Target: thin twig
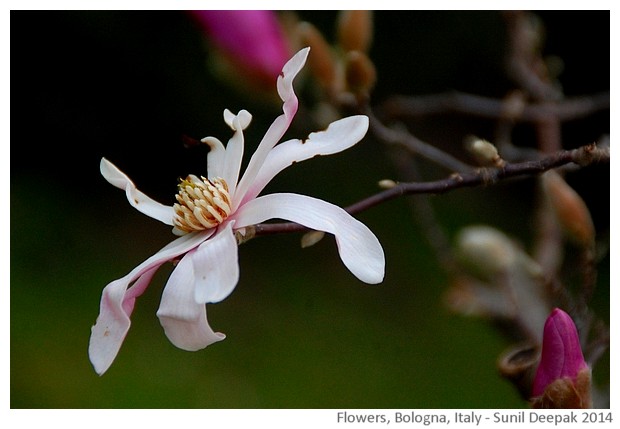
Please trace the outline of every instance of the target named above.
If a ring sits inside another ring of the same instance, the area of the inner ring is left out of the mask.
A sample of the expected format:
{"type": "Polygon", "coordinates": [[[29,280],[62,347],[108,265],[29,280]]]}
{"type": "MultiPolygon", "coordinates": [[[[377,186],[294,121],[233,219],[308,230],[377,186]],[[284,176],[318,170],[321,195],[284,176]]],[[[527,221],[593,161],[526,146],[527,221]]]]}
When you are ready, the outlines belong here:
{"type": "MultiPolygon", "coordinates": [[[[609,148],[598,148],[594,143],[571,150],[564,150],[535,161],[507,164],[502,168],[482,168],[467,173],[453,174],[445,179],[427,182],[414,182],[400,183],[389,189],[382,191],[345,208],[348,213],[355,214],[369,209],[380,204],[405,195],[422,194],[442,194],[454,190],[467,187],[488,186],[510,178],[532,176],[540,174],[551,169],[572,163],[584,166],[600,162],[609,162],[610,156],[609,148]]],[[[256,235],[264,235],[287,232],[298,232],[308,230],[304,226],[287,222],[256,225],[256,235]]]]}
{"type": "Polygon", "coordinates": [[[585,117],[597,112],[610,109],[610,96],[609,92],[585,96],[570,98],[552,103],[536,103],[524,104],[519,112],[511,111],[507,113],[505,100],[458,92],[420,96],[394,96],[383,103],[377,110],[383,117],[392,119],[452,113],[464,114],[492,119],[510,119],[517,122],[537,122],[550,117],[555,117],[564,122],[585,117]]]}
{"type": "Polygon", "coordinates": [[[507,70],[516,83],[528,93],[533,99],[547,101],[560,100],[563,95],[557,84],[552,76],[542,55],[544,25],[537,16],[527,11],[508,11],[503,14],[507,26],[508,46],[509,54],[507,60],[507,70]]]}
{"type": "Polygon", "coordinates": [[[413,153],[417,154],[447,169],[452,172],[470,172],[474,168],[443,151],[415,137],[405,130],[397,129],[385,126],[381,121],[377,119],[370,108],[362,108],[363,113],[369,117],[370,123],[370,129],[378,139],[388,144],[399,145],[406,148],[413,153]]]}

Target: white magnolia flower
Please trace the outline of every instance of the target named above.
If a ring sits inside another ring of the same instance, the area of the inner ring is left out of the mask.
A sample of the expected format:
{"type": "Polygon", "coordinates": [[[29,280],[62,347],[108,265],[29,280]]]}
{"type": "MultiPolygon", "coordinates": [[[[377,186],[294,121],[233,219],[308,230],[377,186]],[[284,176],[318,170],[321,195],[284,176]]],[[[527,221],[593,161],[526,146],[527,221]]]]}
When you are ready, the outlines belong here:
{"type": "Polygon", "coordinates": [[[321,200],[298,194],[282,193],[257,196],[276,174],[292,164],[315,156],[337,153],[352,146],[362,139],[368,129],[368,117],[354,116],[333,122],[325,131],[313,133],[304,141],[293,139],[276,145],[288,128],[298,108],[298,101],[291,83],[305,63],[309,51],[308,47],[297,53],[284,67],[277,81],[278,94],[283,101],[283,113],[270,126],[251,159],[242,178],[238,181],[244,148],[243,131],[251,122],[251,115],[243,109],[236,116],[226,109],[224,119],[234,132],[226,147],[216,138],[210,137],[201,140],[210,146],[207,162],[208,177],[189,176],[179,184],[176,204],[169,206],[158,203],[139,191],[128,177],[106,159],[101,160],[101,173],[112,185],[125,190],[129,203],[141,212],[170,226],[179,237],[139,265],[124,277],[109,284],[103,289],[99,317],[93,327],[89,347],[90,359],[97,373],[103,374],[113,362],[130,327],[130,317],[137,297],[144,292],[157,269],[166,262],[180,258],[165,287],[157,314],[168,338],[177,347],[191,351],[198,350],[225,338],[224,334],[214,332],[208,324],[205,304],[218,302],[226,298],[238,283],[239,271],[235,232],[273,218],[283,219],[335,235],[340,257],[347,268],[361,281],[372,284],[381,283],[384,273],[384,255],[380,243],[371,231],[341,208],[321,200]]]}

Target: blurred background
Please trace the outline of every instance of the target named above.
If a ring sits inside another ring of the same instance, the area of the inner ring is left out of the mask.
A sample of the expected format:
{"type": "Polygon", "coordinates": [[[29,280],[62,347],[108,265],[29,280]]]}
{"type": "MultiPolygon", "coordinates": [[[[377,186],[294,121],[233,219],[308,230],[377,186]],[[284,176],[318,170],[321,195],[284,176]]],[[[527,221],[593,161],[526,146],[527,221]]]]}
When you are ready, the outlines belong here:
{"type": "MultiPolygon", "coordinates": [[[[496,360],[510,343],[486,321],[451,314],[442,303],[448,281],[403,197],[356,215],[377,235],[384,248],[387,260],[385,283],[373,286],[361,283],[342,266],[331,236],[310,248],[300,249],[298,233],[257,238],[239,247],[241,277],[235,292],[222,303],[207,306],[212,329],[226,333],[227,339],[196,353],[182,351],[169,344],[155,314],[171,266],[164,266],[136,305],[129,333],[114,364],[104,376],[95,375],[87,356],[90,329],[98,315],[101,290],[111,281],[121,277],[173,239],[170,228],[140,214],[128,205],[124,193],[108,184],[99,174],[99,160],[105,156],[126,172],[143,192],[170,205],[180,176],[206,173],[206,147],[186,147],[187,138],[215,136],[226,142],[231,134],[222,119],[222,110],[248,109],[255,118],[246,133],[246,154],[250,154],[281,108],[250,91],[237,89],[210,68],[213,54],[202,32],[188,14],[180,11],[11,11],[11,239],[10,243],[11,293],[11,408],[518,408],[526,405],[510,384],[497,375],[496,360]]],[[[394,95],[422,95],[454,90],[501,98],[514,86],[505,74],[506,39],[504,22],[500,12],[443,12],[390,11],[374,13],[374,37],[370,55],[379,76],[370,102],[375,105],[394,95]]],[[[307,161],[283,172],[265,192],[302,192],[344,207],[376,192],[378,180],[398,177],[384,147],[370,136],[342,154],[307,161]]],[[[545,52],[563,59],[564,68],[559,80],[567,97],[609,91],[610,12],[540,12],[546,31],[545,52]]],[[[533,179],[479,189],[459,190],[430,199],[449,237],[468,224],[490,223],[530,245],[533,179]]],[[[600,237],[609,235],[609,167],[604,165],[577,172],[571,182],[589,206],[600,237]]],[[[492,121],[454,116],[421,120],[416,129],[417,136],[432,143],[460,145],[465,134],[492,135],[492,121]]],[[[564,147],[571,148],[595,141],[609,131],[609,110],[564,125],[564,147]]],[[[598,316],[609,322],[609,258],[599,261],[599,278],[593,301],[598,316]]],[[[337,11],[298,12],[297,17],[311,22],[333,41],[337,11]]],[[[311,130],[301,111],[288,133],[293,137],[305,137],[311,130]]],[[[593,375],[604,385],[609,381],[608,353],[593,375]]],[[[295,84],[304,105],[304,79],[295,84]]],[[[531,144],[531,136],[524,130],[520,142],[531,144]]]]}

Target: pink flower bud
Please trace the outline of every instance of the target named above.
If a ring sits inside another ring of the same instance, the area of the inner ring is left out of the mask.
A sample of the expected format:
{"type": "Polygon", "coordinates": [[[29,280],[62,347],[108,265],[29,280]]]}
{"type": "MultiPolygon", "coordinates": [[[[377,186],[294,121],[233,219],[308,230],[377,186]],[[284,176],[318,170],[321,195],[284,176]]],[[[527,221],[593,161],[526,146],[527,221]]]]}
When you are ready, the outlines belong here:
{"type": "Polygon", "coordinates": [[[241,71],[253,78],[271,85],[281,71],[282,67],[289,58],[291,53],[274,11],[228,10],[213,10],[211,11],[192,11],[191,14],[216,47],[234,64],[242,69],[241,71]]]}
{"type": "Polygon", "coordinates": [[[541,397],[550,385],[559,380],[564,380],[574,384],[582,370],[589,370],[582,353],[577,330],[573,321],[569,315],[560,309],[555,308],[545,322],[543,335],[542,356],[533,382],[532,397],[541,397]]]}

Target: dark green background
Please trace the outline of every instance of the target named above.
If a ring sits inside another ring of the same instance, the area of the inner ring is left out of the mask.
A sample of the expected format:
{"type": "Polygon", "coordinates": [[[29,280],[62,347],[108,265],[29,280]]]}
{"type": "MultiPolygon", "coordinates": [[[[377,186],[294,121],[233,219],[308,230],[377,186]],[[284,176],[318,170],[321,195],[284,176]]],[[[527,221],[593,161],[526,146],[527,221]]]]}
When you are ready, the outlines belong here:
{"type": "MultiPolygon", "coordinates": [[[[202,37],[183,12],[11,12],[11,407],[16,408],[345,408],[508,408],[525,406],[511,386],[497,375],[495,361],[510,343],[484,321],[451,315],[441,301],[449,279],[438,265],[405,200],[391,201],[358,216],[382,241],[388,262],[384,284],[372,286],[361,283],[341,265],[331,236],[309,249],[299,249],[299,235],[272,236],[254,240],[240,247],[241,278],[235,292],[222,303],[207,306],[211,327],[227,334],[226,340],[194,354],[176,349],[166,339],[155,315],[161,292],[171,268],[162,268],[134,311],[132,328],[113,366],[102,378],[94,373],[86,356],[90,329],[97,315],[102,287],[125,274],[172,239],[169,228],[138,213],[127,204],[123,193],[106,183],[98,173],[99,158],[106,156],[128,174],[145,193],[170,204],[179,175],[206,173],[206,149],[184,149],[181,134],[199,138],[212,134],[225,141],[231,136],[222,119],[222,109],[249,109],[255,120],[246,133],[248,154],[279,111],[248,93],[237,92],[210,73],[202,37]]],[[[505,48],[504,25],[499,12],[378,12],[372,52],[379,78],[373,98],[375,104],[394,94],[415,95],[457,90],[501,98],[512,86],[503,71],[505,48]]],[[[350,151],[296,165],[277,178],[267,190],[305,193],[344,206],[376,192],[377,180],[397,177],[382,146],[369,136],[350,151]]],[[[565,70],[561,77],[566,95],[574,96],[609,90],[609,12],[551,12],[541,14],[548,30],[546,52],[564,58],[565,70]]],[[[530,244],[533,180],[482,189],[462,190],[431,199],[450,236],[469,223],[490,223],[530,244]]],[[[450,116],[415,124],[418,137],[457,148],[467,132],[491,138],[492,122],[450,116]]],[[[609,233],[609,169],[603,165],[571,177],[590,206],[601,237],[609,233]]],[[[566,148],[592,142],[609,131],[609,111],[564,126],[566,148]]],[[[595,303],[600,316],[609,318],[609,259],[603,259],[595,303]]],[[[333,39],[334,12],[299,12],[333,39]]],[[[301,113],[291,129],[291,136],[304,137],[309,131],[301,113]]],[[[532,145],[531,131],[524,128],[518,143],[532,145]]],[[[607,356],[597,377],[608,381],[607,356]]]]}

